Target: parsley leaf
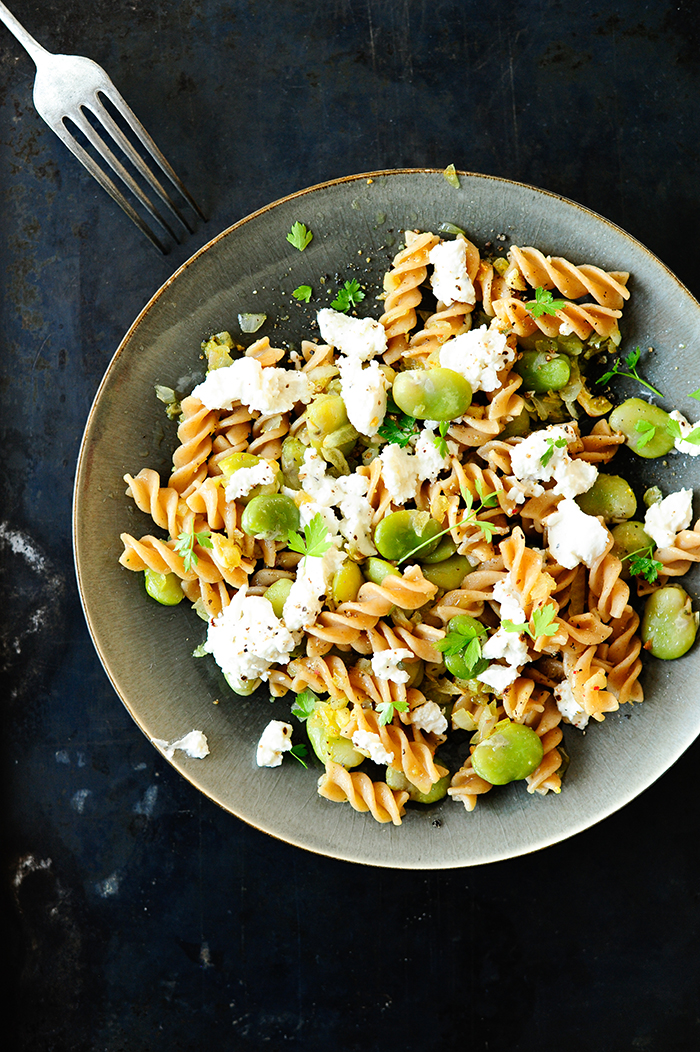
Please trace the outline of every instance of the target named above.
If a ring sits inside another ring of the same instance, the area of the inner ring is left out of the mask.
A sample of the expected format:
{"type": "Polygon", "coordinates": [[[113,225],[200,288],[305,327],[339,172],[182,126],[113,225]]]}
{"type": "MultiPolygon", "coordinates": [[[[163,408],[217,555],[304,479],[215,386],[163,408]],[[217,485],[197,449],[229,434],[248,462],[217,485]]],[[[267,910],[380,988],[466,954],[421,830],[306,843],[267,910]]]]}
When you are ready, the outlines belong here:
{"type": "Polygon", "coordinates": [[[292,296],[299,301],[307,303],[310,301],[312,294],[312,287],[308,285],[300,285],[292,292],[292,296]]]}
{"type": "Polygon", "coordinates": [[[351,306],[355,306],[365,298],[365,295],[356,279],[346,280],[343,287],[337,293],[335,300],[332,301],[331,307],[341,312],[347,312],[351,306]]]}
{"type": "Polygon", "coordinates": [[[291,756],[292,756],[306,769],[308,769],[308,764],[301,758],[307,755],[307,748],[305,744],[301,743],[294,746],[289,751],[291,756]]]}
{"type": "Polygon", "coordinates": [[[700,400],[700,389],[697,390],[689,394],[689,397],[693,398],[697,400],[700,400]]]}
{"type": "Polygon", "coordinates": [[[461,656],[465,666],[466,676],[461,678],[473,678],[488,667],[488,662],[482,658],[481,637],[487,634],[487,630],[483,625],[461,624],[457,622],[444,638],[433,644],[437,650],[448,656],[453,655],[461,656]]]}
{"type": "Polygon", "coordinates": [[[386,701],[381,703],[376,707],[380,717],[379,720],[380,725],[384,726],[392,722],[395,710],[401,712],[407,711],[409,705],[404,701],[386,701]]]}
{"type": "Polygon", "coordinates": [[[318,512],[304,528],[304,538],[298,532],[290,530],[288,534],[288,544],[291,549],[307,557],[322,557],[332,546],[332,542],[328,528],[321,515],[318,512]]]}
{"type": "Polygon", "coordinates": [[[675,439],[682,441],[688,442],[695,445],[700,445],[700,426],[696,427],[686,436],[683,435],[679,422],[671,417],[666,425],[666,429],[671,435],[675,439]]]}
{"type": "Polygon", "coordinates": [[[388,406],[388,411],[383,423],[377,433],[389,443],[397,444],[401,448],[405,448],[418,430],[416,418],[399,411],[397,406],[394,413],[388,406]]]}
{"type": "Polygon", "coordinates": [[[635,379],[650,390],[661,397],[663,397],[662,393],[641,377],[636,369],[641,353],[639,346],[622,360],[622,365],[626,368],[621,368],[621,364],[619,359],[616,360],[612,369],[602,375],[596,382],[597,384],[606,383],[614,376],[618,375],[627,377],[631,379],[635,379]]]}
{"type": "Polygon", "coordinates": [[[198,563],[198,557],[194,551],[194,545],[198,544],[200,547],[210,549],[213,547],[209,530],[199,532],[189,531],[181,532],[174,546],[174,550],[183,557],[184,568],[187,573],[198,563]]]}
{"type": "Polygon", "coordinates": [[[312,232],[306,228],[304,224],[297,221],[292,226],[291,230],[286,236],[286,240],[301,252],[305,249],[313,238],[312,232]]]}
{"type": "Polygon", "coordinates": [[[653,438],[657,430],[657,426],[647,421],[641,420],[635,424],[635,430],[643,436],[637,441],[637,448],[642,448],[648,444],[653,438]]]}
{"type": "Polygon", "coordinates": [[[433,435],[433,441],[435,446],[440,454],[444,459],[448,454],[448,449],[446,441],[446,436],[450,426],[450,421],[441,421],[439,424],[439,435],[433,435]]]}
{"type": "Polygon", "coordinates": [[[311,715],[319,701],[318,697],[309,687],[296,696],[295,700],[291,707],[291,713],[303,723],[311,715]]]}
{"type": "Polygon", "coordinates": [[[554,622],[557,612],[553,604],[548,603],[544,606],[534,610],[531,619],[531,623],[516,624],[510,620],[504,620],[501,626],[508,632],[514,632],[527,634],[534,640],[543,635],[555,635],[558,626],[554,622]]]}
{"type": "Polygon", "coordinates": [[[538,318],[543,314],[554,315],[566,305],[566,300],[555,300],[552,296],[552,292],[541,287],[537,287],[535,291],[535,300],[526,303],[525,305],[528,311],[533,318],[538,318]]]}
{"type": "Polygon", "coordinates": [[[561,437],[557,439],[549,438],[547,441],[547,448],[544,454],[540,458],[541,466],[546,466],[552,458],[555,448],[562,448],[568,445],[566,438],[561,437]]]}
{"type": "Polygon", "coordinates": [[[663,564],[653,558],[654,544],[641,548],[623,557],[630,560],[629,565],[630,573],[635,576],[641,575],[650,583],[655,583],[659,573],[663,568],[663,564]]]}
{"type": "Polygon", "coordinates": [[[487,508],[495,507],[497,503],[497,492],[485,493],[481,484],[477,481],[476,486],[481,503],[477,509],[473,509],[474,497],[466,487],[462,487],[462,495],[467,506],[460,522],[446,528],[416,546],[397,561],[397,566],[404,562],[429,544],[448,533],[454,528],[463,525],[472,525],[478,527],[487,541],[491,540],[497,528],[493,523],[477,518],[477,511],[487,508]]]}

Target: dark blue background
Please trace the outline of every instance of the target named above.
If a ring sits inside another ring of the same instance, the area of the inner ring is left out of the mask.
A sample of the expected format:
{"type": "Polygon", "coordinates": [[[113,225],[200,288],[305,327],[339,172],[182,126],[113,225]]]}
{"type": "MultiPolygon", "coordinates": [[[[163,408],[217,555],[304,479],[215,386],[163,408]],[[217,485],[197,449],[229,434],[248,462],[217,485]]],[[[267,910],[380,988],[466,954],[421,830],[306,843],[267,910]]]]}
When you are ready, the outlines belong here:
{"type": "Polygon", "coordinates": [[[103,65],[211,218],[167,257],[161,258],[37,117],[32,105],[33,63],[0,25],[0,360],[2,401],[1,510],[2,704],[7,936],[3,950],[11,992],[12,1048],[34,1052],[327,1049],[355,1052],[464,1048],[474,1052],[526,1052],[537,1048],[584,1052],[684,1052],[700,1048],[697,745],[638,800],[594,829],[536,855],[473,870],[432,873],[379,871],[316,857],[263,836],[217,808],[176,774],[134,726],[101,670],[83,620],[73,576],[70,531],[71,488],[81,432],[100,377],[130,321],[176,266],[219,231],[270,200],[333,177],[382,167],[447,165],[531,182],[575,199],[623,226],[648,246],[698,295],[700,32],[691,0],[642,2],[421,0],[257,0],[14,0],[13,11],[47,48],[88,55],[103,65]]]}

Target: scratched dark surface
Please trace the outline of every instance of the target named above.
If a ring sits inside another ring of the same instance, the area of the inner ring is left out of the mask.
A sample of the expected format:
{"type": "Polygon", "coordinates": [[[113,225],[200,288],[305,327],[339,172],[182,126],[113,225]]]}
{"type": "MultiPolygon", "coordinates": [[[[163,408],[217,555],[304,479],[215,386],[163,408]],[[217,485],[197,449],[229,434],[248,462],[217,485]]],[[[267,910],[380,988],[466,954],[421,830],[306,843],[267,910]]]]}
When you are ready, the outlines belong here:
{"type": "Polygon", "coordinates": [[[98,382],[121,336],[150,295],[193,251],[230,223],[290,191],[344,174],[386,167],[454,165],[532,183],[575,199],[623,226],[659,255],[698,296],[700,35],[691,1],[595,3],[584,0],[478,3],[473,0],[325,0],[314,10],[309,0],[16,0],[10,7],[51,50],[87,54],[104,66],[211,217],[187,242],[162,259],[36,116],[32,104],[33,63],[0,24],[0,367],[2,371],[1,556],[5,959],[13,1050],[65,1052],[296,1048],[357,1050],[466,1048],[481,1052],[528,1052],[532,1049],[668,1052],[700,1048],[697,745],[635,802],[594,829],[536,855],[473,870],[428,873],[375,870],[324,859],[272,840],[218,809],[175,773],[133,725],[102,671],[83,621],[73,576],[70,530],[71,490],[80,435],[98,382]]]}

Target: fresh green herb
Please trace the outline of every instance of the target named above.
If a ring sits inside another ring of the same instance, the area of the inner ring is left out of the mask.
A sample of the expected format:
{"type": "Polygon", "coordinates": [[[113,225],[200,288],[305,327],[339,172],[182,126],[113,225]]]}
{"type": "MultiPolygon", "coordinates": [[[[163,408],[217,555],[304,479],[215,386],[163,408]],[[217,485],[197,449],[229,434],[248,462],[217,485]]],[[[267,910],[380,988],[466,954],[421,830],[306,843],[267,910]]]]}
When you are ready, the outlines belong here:
{"type": "Polygon", "coordinates": [[[474,510],[474,498],[470,491],[465,487],[460,488],[466,505],[465,512],[460,522],[448,527],[419,544],[397,561],[397,566],[404,562],[425,547],[446,534],[450,533],[452,529],[461,525],[478,526],[487,542],[491,540],[497,527],[489,521],[478,519],[476,514],[482,510],[497,506],[497,492],[485,493],[481,484],[477,481],[476,486],[480,501],[479,506],[474,510]]]}
{"type": "Polygon", "coordinates": [[[305,744],[301,743],[292,747],[289,754],[294,757],[305,769],[308,769],[308,764],[301,758],[307,755],[307,748],[305,744]]]}
{"type": "Polygon", "coordinates": [[[347,312],[351,306],[355,306],[365,298],[365,295],[356,279],[346,280],[343,286],[337,293],[335,300],[332,301],[331,307],[342,312],[347,312]]]}
{"type": "Polygon", "coordinates": [[[602,375],[596,382],[598,384],[609,382],[612,377],[618,375],[627,377],[631,379],[635,379],[650,390],[661,397],[663,397],[662,393],[641,377],[637,370],[637,366],[641,353],[639,346],[621,361],[617,358],[612,369],[602,375]]]}
{"type": "Polygon", "coordinates": [[[384,421],[377,433],[389,443],[396,444],[403,448],[407,446],[411,439],[418,431],[416,418],[402,412],[396,406],[392,408],[388,405],[384,421]]]}
{"type": "Polygon", "coordinates": [[[291,713],[295,716],[302,722],[309,718],[319,701],[318,697],[311,689],[307,688],[302,692],[297,695],[295,700],[291,707],[291,713]]]}
{"type": "Polygon", "coordinates": [[[286,240],[292,245],[300,251],[304,251],[313,238],[312,232],[308,230],[304,224],[297,221],[292,226],[291,230],[286,236],[286,240]]]}
{"type": "Polygon", "coordinates": [[[557,439],[549,438],[547,441],[547,449],[540,459],[542,466],[546,466],[553,457],[555,448],[562,448],[568,445],[566,438],[561,437],[557,439]]]}
{"type": "Polygon", "coordinates": [[[663,569],[663,564],[653,558],[654,544],[641,548],[623,557],[630,560],[629,565],[630,573],[635,576],[643,576],[650,583],[654,583],[658,577],[659,572],[663,569]]]}
{"type": "Polygon", "coordinates": [[[443,458],[448,455],[448,449],[446,440],[446,436],[450,426],[450,421],[441,421],[439,424],[439,435],[433,435],[433,441],[438,451],[443,458]]]}
{"type": "Polygon", "coordinates": [[[312,294],[312,287],[308,285],[300,285],[292,292],[292,296],[299,301],[307,303],[310,301],[312,294]]]}
{"type": "Polygon", "coordinates": [[[504,620],[501,625],[508,632],[526,633],[534,640],[543,635],[554,635],[559,627],[554,622],[557,612],[554,604],[547,604],[542,607],[534,610],[529,623],[517,624],[509,620],[504,620]]]}
{"type": "Polygon", "coordinates": [[[697,400],[700,400],[700,387],[699,389],[689,394],[689,397],[693,398],[697,400]]]}
{"type": "Polygon", "coordinates": [[[683,435],[679,422],[671,417],[666,425],[666,429],[675,439],[688,442],[696,445],[700,445],[700,426],[696,427],[686,436],[683,435]]]}
{"type": "Polygon", "coordinates": [[[198,563],[198,557],[194,551],[194,545],[197,544],[203,548],[210,549],[213,547],[209,530],[199,532],[189,531],[181,532],[178,539],[175,543],[174,550],[183,557],[184,568],[187,573],[198,563]]]}
{"type": "Polygon", "coordinates": [[[307,557],[322,557],[333,546],[329,531],[321,515],[318,512],[304,528],[304,538],[298,532],[290,530],[288,534],[288,544],[291,549],[307,557]]]}
{"type": "Polygon", "coordinates": [[[643,436],[637,441],[637,448],[642,448],[648,444],[653,439],[657,429],[657,426],[647,421],[641,420],[635,424],[635,431],[643,436]]]}
{"type": "Polygon", "coordinates": [[[542,287],[537,287],[535,291],[535,300],[526,303],[525,305],[528,311],[533,318],[537,318],[544,314],[554,315],[566,305],[566,300],[555,300],[552,295],[551,291],[547,290],[542,287]]]}
{"type": "Polygon", "coordinates": [[[434,644],[434,648],[446,655],[460,655],[466,667],[467,674],[466,678],[473,678],[488,667],[488,661],[482,658],[481,637],[487,634],[486,628],[482,626],[477,627],[473,625],[458,626],[450,630],[445,637],[434,644]]]}
{"type": "Polygon", "coordinates": [[[447,182],[454,188],[460,188],[460,182],[454,164],[449,164],[442,173],[447,182]]]}
{"type": "Polygon", "coordinates": [[[408,710],[408,704],[404,701],[386,701],[381,703],[376,707],[379,714],[379,721],[380,725],[384,726],[392,722],[395,711],[403,712],[408,710]]]}

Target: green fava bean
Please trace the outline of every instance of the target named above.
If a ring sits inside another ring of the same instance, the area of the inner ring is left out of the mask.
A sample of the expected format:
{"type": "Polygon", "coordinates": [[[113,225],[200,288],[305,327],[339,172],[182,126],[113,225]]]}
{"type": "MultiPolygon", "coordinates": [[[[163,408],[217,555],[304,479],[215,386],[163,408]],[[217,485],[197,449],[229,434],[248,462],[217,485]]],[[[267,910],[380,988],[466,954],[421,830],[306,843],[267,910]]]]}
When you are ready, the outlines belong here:
{"type": "Polygon", "coordinates": [[[283,608],[291,590],[293,584],[293,580],[286,578],[280,578],[268,587],[263,596],[271,603],[276,617],[281,618],[283,615],[283,608]]]}
{"type": "Polygon", "coordinates": [[[441,532],[441,527],[427,512],[404,510],[388,514],[377,526],[374,533],[374,542],[381,556],[388,560],[397,561],[405,559],[416,549],[416,560],[434,551],[438,544],[438,536],[441,532]]]}
{"type": "Polygon", "coordinates": [[[591,488],[586,492],[576,497],[576,501],[583,512],[593,516],[603,516],[605,523],[620,523],[632,518],[637,508],[637,502],[633,490],[627,481],[620,476],[615,475],[599,474],[591,488]]]}
{"type": "Polygon", "coordinates": [[[634,553],[657,547],[645,530],[642,522],[631,520],[614,526],[611,531],[614,543],[611,553],[622,561],[621,577],[625,580],[629,580],[631,576],[628,557],[634,553]]]}
{"type": "Polygon", "coordinates": [[[247,535],[268,540],[286,540],[290,530],[296,531],[299,529],[300,519],[298,508],[291,498],[281,494],[273,494],[254,497],[245,507],[241,520],[241,527],[247,535]]]}
{"type": "Polygon", "coordinates": [[[441,563],[455,554],[457,546],[451,535],[448,533],[442,537],[437,547],[434,551],[427,555],[421,555],[420,561],[425,564],[432,564],[441,563]]]}
{"type": "Polygon", "coordinates": [[[391,563],[376,557],[369,557],[364,564],[363,571],[366,580],[376,584],[381,585],[384,579],[388,575],[401,576],[400,571],[391,563]]]}
{"type": "MultiPolygon", "coordinates": [[[[403,772],[391,767],[387,767],[385,778],[387,786],[393,790],[405,791],[409,793],[409,798],[413,803],[430,804],[438,801],[446,796],[451,778],[449,773],[433,784],[427,793],[423,793],[407,778],[403,772]]],[[[440,759],[436,757],[436,762],[440,763],[440,759]]]]}
{"type": "Polygon", "coordinates": [[[331,594],[334,601],[338,603],[353,602],[357,597],[358,592],[364,581],[364,576],[358,564],[348,559],[333,576],[331,588],[331,594]]]}
{"type": "Polygon", "coordinates": [[[659,589],[648,597],[641,626],[641,636],[645,649],[659,659],[670,660],[680,657],[687,652],[694,643],[697,631],[699,615],[692,610],[690,597],[679,585],[669,585],[659,589]]]}
{"type": "Polygon", "coordinates": [[[610,425],[613,430],[624,434],[627,445],[642,458],[651,459],[666,455],[674,446],[674,438],[667,429],[670,421],[669,415],[662,409],[639,398],[631,398],[614,409],[609,418],[610,425]]]}
{"type": "Polygon", "coordinates": [[[448,591],[459,588],[466,575],[473,569],[465,555],[454,555],[439,563],[433,565],[427,564],[422,564],[422,571],[425,578],[438,587],[448,591]]]}
{"type": "Polygon", "coordinates": [[[531,426],[530,416],[527,410],[523,409],[519,414],[506,424],[504,428],[500,433],[498,437],[504,440],[508,438],[515,437],[525,436],[529,435],[532,429],[531,426]]]}
{"type": "Polygon", "coordinates": [[[524,725],[505,720],[498,723],[491,735],[478,744],[472,754],[472,764],[476,773],[492,785],[501,785],[526,778],[539,766],[544,754],[542,743],[539,737],[533,729],[524,725]]]}
{"type": "Polygon", "coordinates": [[[285,484],[290,488],[297,490],[302,488],[299,476],[299,470],[304,464],[307,446],[295,437],[287,436],[282,444],[280,464],[285,484]]]}
{"type": "Polygon", "coordinates": [[[472,391],[467,380],[460,374],[453,370],[441,367],[407,370],[398,374],[392,387],[392,396],[397,406],[404,412],[413,417],[424,420],[448,421],[462,417],[471,403],[472,391]]]}
{"type": "Polygon", "coordinates": [[[148,595],[163,605],[170,606],[176,605],[183,599],[184,595],[178,576],[174,573],[164,574],[157,573],[148,567],[144,571],[144,583],[148,595]]]}
{"type": "Polygon", "coordinates": [[[358,432],[349,422],[344,401],[340,394],[321,394],[306,409],[307,428],[312,445],[319,450],[327,446],[339,450],[344,456],[352,450],[359,436],[358,432]]]}
{"type": "MultiPolygon", "coordinates": [[[[219,465],[227,483],[238,469],[253,467],[261,463],[261,457],[245,452],[235,452],[222,460],[219,465]]],[[[277,493],[280,486],[279,470],[275,466],[273,482],[254,486],[247,495],[236,498],[239,503],[246,504],[258,496],[277,493]]]]}
{"type": "Polygon", "coordinates": [[[240,696],[248,696],[254,693],[254,692],[261,683],[261,679],[257,679],[251,680],[241,685],[235,684],[229,674],[224,673],[224,677],[231,690],[240,696]]]}
{"type": "Polygon", "coordinates": [[[565,387],[569,381],[571,373],[571,367],[568,357],[564,355],[545,353],[534,351],[525,351],[515,366],[515,371],[523,378],[523,389],[542,394],[552,391],[558,391],[565,387]]]}
{"type": "Polygon", "coordinates": [[[324,720],[322,711],[319,707],[313,711],[306,721],[307,734],[312,747],[317,757],[325,764],[332,761],[346,768],[356,767],[367,758],[353,746],[351,740],[338,735],[334,735],[329,729],[328,722],[324,720]]]}

